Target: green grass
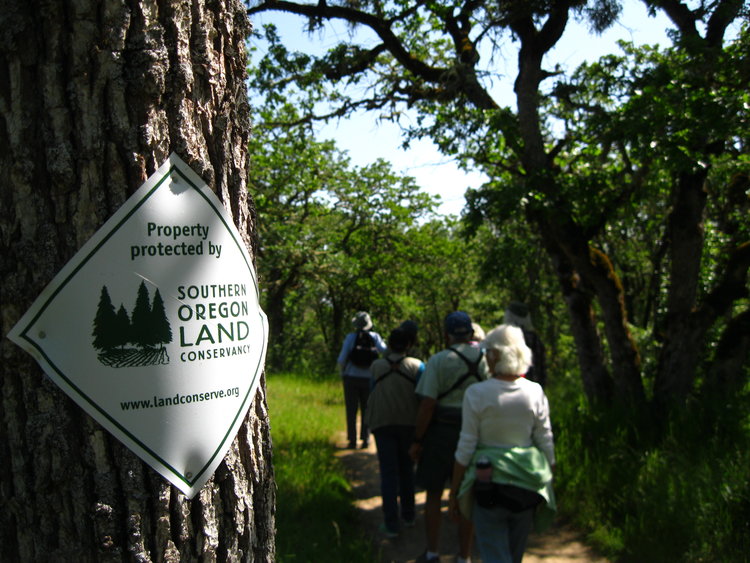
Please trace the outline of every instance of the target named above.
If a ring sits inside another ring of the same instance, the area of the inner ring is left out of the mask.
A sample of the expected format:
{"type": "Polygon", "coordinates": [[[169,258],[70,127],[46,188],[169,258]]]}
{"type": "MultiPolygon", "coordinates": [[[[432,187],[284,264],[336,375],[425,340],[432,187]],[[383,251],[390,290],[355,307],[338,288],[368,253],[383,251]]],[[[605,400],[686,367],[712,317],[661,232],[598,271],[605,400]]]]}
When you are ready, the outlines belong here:
{"type": "MultiPolygon", "coordinates": [[[[671,417],[666,428],[658,432],[645,419],[635,420],[612,409],[598,412],[572,393],[561,401],[553,389],[552,397],[558,467],[555,480],[561,514],[589,533],[589,539],[604,554],[619,562],[679,562],[749,561],[750,545],[750,406],[750,388],[732,404],[714,405],[700,401],[671,417]]],[[[361,531],[351,489],[335,452],[334,435],[344,427],[344,408],[339,379],[321,380],[287,374],[267,378],[277,487],[277,562],[370,562],[378,560],[376,551],[361,531]]]]}
{"type": "Polygon", "coordinates": [[[747,430],[747,400],[739,399],[734,407],[726,406],[722,417],[716,417],[719,407],[704,403],[693,404],[671,417],[664,432],[656,432],[642,420],[628,422],[620,412],[593,412],[582,403],[560,408],[556,420],[556,452],[559,460],[556,486],[562,511],[590,533],[589,538],[603,553],[620,562],[652,561],[679,562],[748,561],[750,545],[750,434],[747,430]]]}
{"type": "Polygon", "coordinates": [[[338,378],[322,381],[291,374],[277,374],[269,377],[267,383],[277,489],[277,561],[281,563],[322,561],[331,562],[377,561],[372,545],[361,532],[351,490],[340,461],[334,455],[334,436],[344,423],[343,396],[338,378]]]}

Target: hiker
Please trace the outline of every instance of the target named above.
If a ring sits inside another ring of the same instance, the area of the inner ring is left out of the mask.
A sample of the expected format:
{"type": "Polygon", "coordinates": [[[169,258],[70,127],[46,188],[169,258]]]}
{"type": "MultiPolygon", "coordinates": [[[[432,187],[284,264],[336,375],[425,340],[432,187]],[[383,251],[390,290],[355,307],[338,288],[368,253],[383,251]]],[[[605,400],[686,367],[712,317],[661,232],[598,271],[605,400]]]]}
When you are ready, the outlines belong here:
{"type": "MultiPolygon", "coordinates": [[[[443,491],[450,479],[454,463],[454,454],[459,436],[463,395],[466,388],[489,377],[489,371],[481,349],[470,344],[473,334],[472,321],[467,313],[457,310],[446,317],[444,323],[445,334],[449,347],[430,357],[415,391],[421,398],[417,416],[414,442],[410,449],[410,455],[418,464],[416,472],[416,484],[426,490],[425,519],[427,548],[417,561],[439,561],[439,545],[441,521],[441,500],[443,491]]],[[[471,521],[465,520],[459,522],[459,538],[460,552],[458,561],[463,562],[470,557],[472,537],[471,521]]]]}
{"type": "Polygon", "coordinates": [[[532,355],[520,327],[501,325],[489,333],[483,343],[492,378],[467,388],[463,398],[461,435],[455,453],[455,464],[449,500],[449,509],[453,518],[470,517],[473,522],[482,562],[520,563],[536,514],[539,525],[543,516],[550,524],[555,505],[551,484],[555,461],[554,446],[547,399],[541,385],[522,376],[531,365],[532,355]]]}
{"type": "Polygon", "coordinates": [[[469,342],[472,346],[480,347],[481,343],[485,337],[485,333],[481,326],[477,322],[472,322],[472,326],[473,334],[469,342]]]}
{"type": "Polygon", "coordinates": [[[416,322],[412,320],[406,320],[401,323],[398,328],[404,330],[409,340],[409,343],[406,350],[407,355],[421,359],[421,355],[418,349],[418,326],[416,322]]]}
{"type": "Polygon", "coordinates": [[[544,388],[546,385],[547,374],[546,373],[546,354],[544,345],[541,339],[534,329],[528,307],[523,303],[515,301],[510,303],[505,312],[503,320],[504,324],[516,326],[522,329],[526,345],[531,349],[533,364],[525,375],[527,379],[537,382],[544,388]]]}
{"type": "Polygon", "coordinates": [[[415,519],[415,492],[413,463],[409,455],[409,448],[413,440],[418,401],[414,392],[416,384],[424,369],[423,361],[407,356],[407,351],[414,338],[400,326],[391,332],[388,339],[388,349],[384,358],[377,360],[371,365],[372,385],[366,412],[367,424],[375,439],[380,472],[380,483],[384,521],[381,530],[388,538],[396,537],[400,531],[399,504],[401,517],[405,526],[413,526],[415,519]]]}
{"type": "Polygon", "coordinates": [[[358,411],[360,415],[360,432],[361,448],[366,449],[369,444],[369,432],[365,419],[365,412],[370,390],[370,367],[379,354],[385,352],[386,346],[381,336],[372,330],[372,323],[369,313],[362,311],[356,313],[351,322],[354,330],[346,335],[337,360],[337,364],[343,383],[347,430],[348,449],[356,449],[357,428],[356,424],[358,411]]]}

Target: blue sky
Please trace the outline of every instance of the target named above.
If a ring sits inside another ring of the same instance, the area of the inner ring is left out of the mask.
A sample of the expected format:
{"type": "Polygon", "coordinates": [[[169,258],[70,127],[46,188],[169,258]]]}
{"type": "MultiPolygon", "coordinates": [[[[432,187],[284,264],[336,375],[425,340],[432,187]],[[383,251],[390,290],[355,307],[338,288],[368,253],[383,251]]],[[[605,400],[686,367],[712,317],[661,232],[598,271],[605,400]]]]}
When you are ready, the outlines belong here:
{"type": "MultiPolygon", "coordinates": [[[[478,187],[485,180],[481,174],[464,172],[452,161],[441,155],[430,141],[425,140],[413,143],[407,151],[401,148],[402,140],[398,126],[388,122],[379,122],[375,113],[360,113],[349,118],[320,127],[319,139],[334,139],[340,149],[348,152],[354,165],[363,166],[379,158],[387,159],[397,172],[414,177],[424,191],[441,197],[440,213],[459,215],[464,204],[464,193],[468,187],[478,187]]],[[[619,23],[600,36],[592,36],[585,26],[571,21],[563,38],[545,62],[548,69],[559,63],[565,70],[572,70],[584,61],[594,60],[603,55],[619,52],[616,42],[622,39],[640,44],[668,43],[665,31],[671,25],[664,16],[653,18],[648,16],[642,2],[634,0],[624,0],[624,10],[619,23]]],[[[301,32],[305,19],[296,16],[274,13],[265,13],[254,16],[254,25],[259,27],[265,23],[275,23],[284,39],[292,49],[318,52],[341,41],[348,35],[344,27],[329,27],[322,33],[311,35],[301,32]]],[[[510,46],[493,68],[504,75],[493,91],[500,103],[515,106],[512,87],[516,72],[516,51],[510,46]]]]}

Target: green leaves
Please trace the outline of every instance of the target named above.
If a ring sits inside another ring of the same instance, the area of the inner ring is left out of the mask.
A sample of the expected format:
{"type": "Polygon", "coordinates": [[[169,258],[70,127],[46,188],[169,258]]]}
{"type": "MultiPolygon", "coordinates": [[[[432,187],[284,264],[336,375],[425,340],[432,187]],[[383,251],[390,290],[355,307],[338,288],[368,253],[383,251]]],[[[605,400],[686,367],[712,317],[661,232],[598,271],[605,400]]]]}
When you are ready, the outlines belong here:
{"type": "MultiPolygon", "coordinates": [[[[395,119],[410,114],[407,142],[427,136],[465,167],[486,173],[488,182],[468,194],[467,232],[503,239],[484,248],[484,281],[490,271],[503,278],[513,274],[496,262],[498,256],[513,256],[522,271],[545,271],[540,259],[521,249],[543,247],[552,263],[566,303],[578,302],[569,309],[583,371],[606,380],[611,370],[616,393],[637,403],[644,397],[642,364],[653,370],[658,401],[686,396],[698,367],[711,353],[710,339],[726,324],[725,316],[746,310],[747,274],[742,251],[748,235],[747,172],[750,107],[750,47],[747,26],[728,27],[746,12],[745,3],[719,2],[692,7],[671,2],[646,5],[665,12],[673,26],[674,45],[667,49],[621,43],[621,51],[580,67],[571,76],[545,69],[546,57],[573,17],[587,18],[596,33],[612,23],[621,8],[617,1],[420,2],[400,0],[384,4],[374,1],[340,4],[285,2],[283,9],[315,18],[315,22],[344,21],[371,34],[357,34],[312,60],[269,52],[303,95],[302,111],[328,117],[366,108],[395,119]],[[627,323],[650,329],[659,345],[645,351],[653,356],[642,363],[627,323]],[[515,102],[507,107],[496,99],[493,81],[514,79],[515,102]],[[518,60],[518,75],[504,76],[501,54],[518,60]],[[730,29],[738,29],[731,43],[723,44],[730,29]],[[597,334],[607,335],[603,346],[597,334]]],[[[342,239],[345,257],[360,255],[371,241],[407,253],[410,246],[387,231],[410,220],[388,196],[349,198],[336,191],[336,229],[352,228],[342,239]]],[[[340,285],[340,303],[386,284],[371,264],[377,284],[355,279],[356,266],[337,265],[348,285],[340,285]]],[[[449,230],[448,237],[436,236],[425,252],[438,257],[455,233],[449,230]]],[[[412,277],[428,273],[452,286],[447,278],[426,265],[412,277]]],[[[462,301],[466,297],[447,290],[435,300],[462,301]]],[[[363,175],[371,187],[379,181],[363,175]]],[[[274,10],[270,1],[260,9],[274,10]]]]}
{"type": "MultiPolygon", "coordinates": [[[[322,337],[316,320],[341,331],[347,328],[340,322],[357,309],[368,308],[383,322],[406,314],[399,302],[404,295],[403,308],[415,289],[409,275],[409,264],[415,256],[420,256],[424,239],[415,237],[421,222],[434,218],[436,199],[420,190],[413,179],[395,173],[389,163],[379,160],[362,167],[352,166],[347,155],[336,148],[332,142],[317,141],[306,124],[293,127],[272,126],[281,121],[297,121],[298,115],[288,103],[277,111],[266,106],[259,112],[256,133],[251,142],[251,190],[259,216],[258,270],[275,345],[271,352],[271,363],[293,360],[285,351],[299,342],[309,343],[322,337]],[[287,329],[304,318],[304,326],[287,329]]],[[[339,343],[334,337],[321,361],[329,357],[339,343]]]]}

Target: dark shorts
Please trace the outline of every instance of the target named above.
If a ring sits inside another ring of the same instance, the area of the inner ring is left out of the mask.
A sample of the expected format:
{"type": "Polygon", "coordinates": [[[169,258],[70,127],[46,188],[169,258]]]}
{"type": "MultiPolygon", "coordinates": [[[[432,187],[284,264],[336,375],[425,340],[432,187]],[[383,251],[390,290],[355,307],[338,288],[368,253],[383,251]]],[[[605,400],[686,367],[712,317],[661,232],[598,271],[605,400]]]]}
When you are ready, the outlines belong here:
{"type": "Polygon", "coordinates": [[[423,447],[422,456],[418,463],[415,478],[417,485],[427,491],[442,490],[449,485],[455,460],[455,452],[460,433],[460,424],[433,421],[426,432],[422,442],[423,447]]]}

